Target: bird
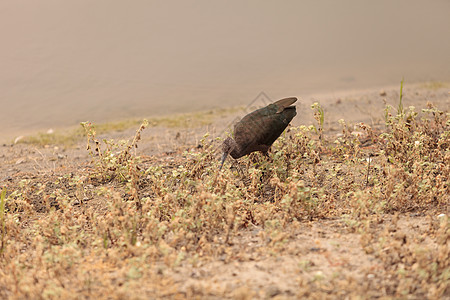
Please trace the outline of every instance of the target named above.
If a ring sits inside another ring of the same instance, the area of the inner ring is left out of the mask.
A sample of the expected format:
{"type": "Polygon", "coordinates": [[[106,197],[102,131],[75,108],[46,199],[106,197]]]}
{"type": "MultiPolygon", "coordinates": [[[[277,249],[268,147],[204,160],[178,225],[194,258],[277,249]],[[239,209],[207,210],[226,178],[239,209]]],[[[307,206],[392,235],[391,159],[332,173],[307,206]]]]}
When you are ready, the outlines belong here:
{"type": "Polygon", "coordinates": [[[296,115],[296,107],[291,105],[297,101],[297,97],[290,97],[279,100],[264,107],[254,111],[248,114],[235,124],[234,129],[234,138],[230,137],[224,140],[222,147],[223,153],[219,170],[221,170],[228,155],[235,159],[242,157],[256,151],[259,151],[266,155],[269,149],[274,142],[282,133],[291,121],[296,115]]]}

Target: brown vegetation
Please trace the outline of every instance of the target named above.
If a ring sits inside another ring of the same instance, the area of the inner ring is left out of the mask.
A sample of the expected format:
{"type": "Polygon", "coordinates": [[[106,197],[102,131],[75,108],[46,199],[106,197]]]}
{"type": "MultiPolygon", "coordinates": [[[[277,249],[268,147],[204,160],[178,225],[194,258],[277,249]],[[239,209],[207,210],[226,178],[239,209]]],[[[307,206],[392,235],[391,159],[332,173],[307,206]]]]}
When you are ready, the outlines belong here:
{"type": "Polygon", "coordinates": [[[356,131],[342,120],[342,133],[337,138],[327,135],[323,128],[325,115],[319,104],[313,106],[316,125],[291,127],[273,144],[269,160],[256,153],[232,163],[228,162],[220,173],[216,148],[220,143],[205,136],[198,147],[168,155],[162,154],[153,157],[135,156],[134,149],[139,144],[140,134],[148,124],[144,122],[131,142],[99,141],[91,124],[84,123],[92,163],[81,168],[48,174],[23,173],[11,179],[1,194],[0,217],[0,298],[7,298],[230,298],[296,298],[331,299],[358,296],[364,298],[440,298],[449,296],[450,260],[448,208],[450,168],[450,120],[448,114],[430,105],[419,114],[412,108],[404,110],[400,102],[399,108],[386,107],[384,131],[359,122],[356,131]]]}

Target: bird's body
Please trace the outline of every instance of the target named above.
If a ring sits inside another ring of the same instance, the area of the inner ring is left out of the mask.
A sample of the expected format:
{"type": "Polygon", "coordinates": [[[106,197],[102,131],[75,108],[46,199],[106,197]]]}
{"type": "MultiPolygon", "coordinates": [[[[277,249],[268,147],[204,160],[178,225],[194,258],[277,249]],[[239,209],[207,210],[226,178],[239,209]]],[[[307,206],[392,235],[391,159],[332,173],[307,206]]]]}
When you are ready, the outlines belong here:
{"type": "Polygon", "coordinates": [[[279,137],[290,122],[296,115],[296,107],[291,105],[297,101],[297,98],[293,97],[279,100],[267,106],[257,110],[247,115],[234,126],[234,139],[228,137],[223,144],[223,148],[222,165],[229,153],[235,160],[241,157],[256,151],[260,151],[266,153],[275,140],[279,137]]]}

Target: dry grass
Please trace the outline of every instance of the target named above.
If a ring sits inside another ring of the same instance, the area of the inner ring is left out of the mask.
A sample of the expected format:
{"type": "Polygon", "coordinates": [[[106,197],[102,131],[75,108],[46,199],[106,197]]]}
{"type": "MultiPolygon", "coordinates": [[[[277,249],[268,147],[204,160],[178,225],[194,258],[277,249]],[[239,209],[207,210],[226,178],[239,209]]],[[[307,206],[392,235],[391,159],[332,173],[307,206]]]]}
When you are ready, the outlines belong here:
{"type": "Polygon", "coordinates": [[[427,82],[422,84],[421,86],[426,89],[435,90],[442,88],[448,88],[450,85],[450,83],[448,82],[434,81],[430,81],[432,82],[427,82]]]}
{"type": "MultiPolygon", "coordinates": [[[[153,127],[176,128],[194,128],[211,124],[215,118],[226,116],[239,110],[238,106],[231,108],[224,108],[213,110],[196,112],[151,118],[148,119],[148,126],[153,127]]],[[[31,135],[22,137],[16,142],[39,146],[57,145],[59,146],[70,147],[76,144],[83,139],[85,131],[81,128],[71,128],[73,129],[57,130],[51,133],[45,132],[41,132],[31,135]]],[[[97,134],[105,134],[113,132],[120,132],[137,127],[141,124],[142,120],[140,119],[129,119],[120,121],[95,124],[91,125],[94,127],[97,134]]]]}
{"type": "Polygon", "coordinates": [[[88,167],[61,174],[39,175],[23,174],[10,183],[1,197],[0,214],[1,229],[0,298],[213,298],[269,298],[274,297],[328,299],[356,297],[361,298],[440,298],[449,296],[450,262],[448,214],[437,219],[439,212],[448,213],[450,166],[450,122],[447,114],[429,105],[420,116],[413,110],[393,112],[387,108],[385,132],[377,132],[365,124],[359,124],[359,135],[342,122],[342,135],[335,139],[322,132],[323,114],[315,105],[317,126],[290,127],[273,145],[269,160],[256,153],[237,162],[228,161],[219,173],[216,149],[219,141],[211,141],[206,134],[200,147],[168,157],[164,155],[147,159],[133,155],[142,130],[151,124],[143,123],[132,141],[122,144],[97,141],[94,128],[85,123],[86,136],[93,162],[88,167]],[[324,240],[304,238],[311,231],[335,236],[324,245],[324,240]],[[246,279],[231,272],[227,278],[227,266],[251,271],[246,279]],[[258,278],[260,272],[284,278],[286,282],[258,278]],[[346,252],[353,254],[347,260],[338,255],[346,252]],[[293,276],[283,277],[285,271],[293,276]]]}

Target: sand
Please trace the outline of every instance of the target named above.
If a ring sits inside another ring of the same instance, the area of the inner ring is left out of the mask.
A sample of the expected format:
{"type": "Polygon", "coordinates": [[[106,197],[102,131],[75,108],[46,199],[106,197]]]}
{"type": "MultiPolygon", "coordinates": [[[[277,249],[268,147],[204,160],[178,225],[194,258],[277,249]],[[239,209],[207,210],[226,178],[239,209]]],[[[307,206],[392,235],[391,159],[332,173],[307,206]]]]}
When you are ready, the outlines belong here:
{"type": "MultiPolygon", "coordinates": [[[[222,298],[245,299],[256,298],[295,299],[299,297],[324,298],[333,299],[350,295],[372,298],[407,295],[413,298],[449,294],[444,285],[428,292],[417,288],[399,275],[404,267],[405,255],[414,255],[425,262],[438,260],[437,249],[444,249],[439,243],[439,238],[434,239],[439,223],[437,217],[439,213],[449,213],[431,208],[425,212],[375,215],[369,217],[371,228],[359,227],[360,232],[345,221],[345,217],[296,222],[288,225],[285,232],[278,232],[278,236],[265,236],[265,230],[260,226],[249,224],[247,228],[239,229],[237,234],[224,246],[222,255],[204,257],[201,250],[191,257],[178,263],[175,254],[145,267],[145,275],[133,277],[133,258],[113,265],[102,262],[91,263],[96,259],[87,257],[76,269],[85,268],[87,272],[79,278],[72,275],[55,275],[64,289],[55,291],[61,295],[69,291],[77,291],[78,295],[100,296],[104,288],[113,297],[120,297],[121,293],[138,297],[197,298],[217,299],[222,298]],[[86,274],[103,284],[91,288],[86,283],[86,274]],[[417,249],[433,249],[435,257],[421,256],[417,249]],[[389,247],[382,243],[382,239],[389,240],[389,247]],[[385,247],[375,255],[376,247],[385,247]],[[144,278],[157,278],[143,282],[144,278]]],[[[0,185],[18,188],[22,179],[34,186],[48,186],[51,193],[51,184],[58,178],[70,178],[76,174],[85,174],[92,166],[84,141],[80,140],[74,145],[38,145],[6,142],[0,148],[0,185]]],[[[385,128],[383,115],[386,102],[394,107],[398,107],[399,87],[386,87],[382,89],[316,95],[301,99],[298,104],[298,116],[293,120],[294,125],[314,123],[309,105],[319,100],[325,112],[325,133],[329,138],[337,137],[341,131],[338,121],[344,119],[352,131],[358,131],[352,125],[363,121],[376,130],[385,128]]],[[[233,113],[218,116],[210,125],[192,128],[180,127],[176,128],[150,127],[144,131],[136,153],[142,157],[142,166],[183,164],[182,152],[196,148],[201,137],[208,132],[211,138],[223,135],[224,130],[238,117],[268,99],[260,98],[256,102],[233,113]]],[[[420,84],[405,87],[403,101],[405,109],[415,105],[417,111],[431,103],[448,112],[450,101],[450,85],[439,85],[420,84]]],[[[42,293],[41,289],[53,291],[45,285],[41,288],[42,281],[36,280],[14,290],[9,283],[4,295],[25,296],[29,288],[33,293],[42,293]]],[[[90,185],[83,188],[93,196],[80,206],[73,204],[74,211],[82,210],[85,206],[101,212],[105,209],[103,196],[94,196],[95,189],[90,185]]],[[[103,133],[100,138],[131,138],[137,128],[131,128],[124,131],[103,133]]],[[[74,186],[68,186],[68,193],[76,193],[74,186]]],[[[39,219],[46,220],[47,213],[40,213],[39,219]]],[[[139,252],[140,244],[129,251],[139,252]]],[[[44,204],[36,202],[33,207],[38,208],[44,204]]],[[[408,272],[416,271],[414,265],[408,272]]],[[[432,281],[426,283],[436,288],[432,281]]],[[[22,227],[29,229],[25,222],[22,227]]]]}

